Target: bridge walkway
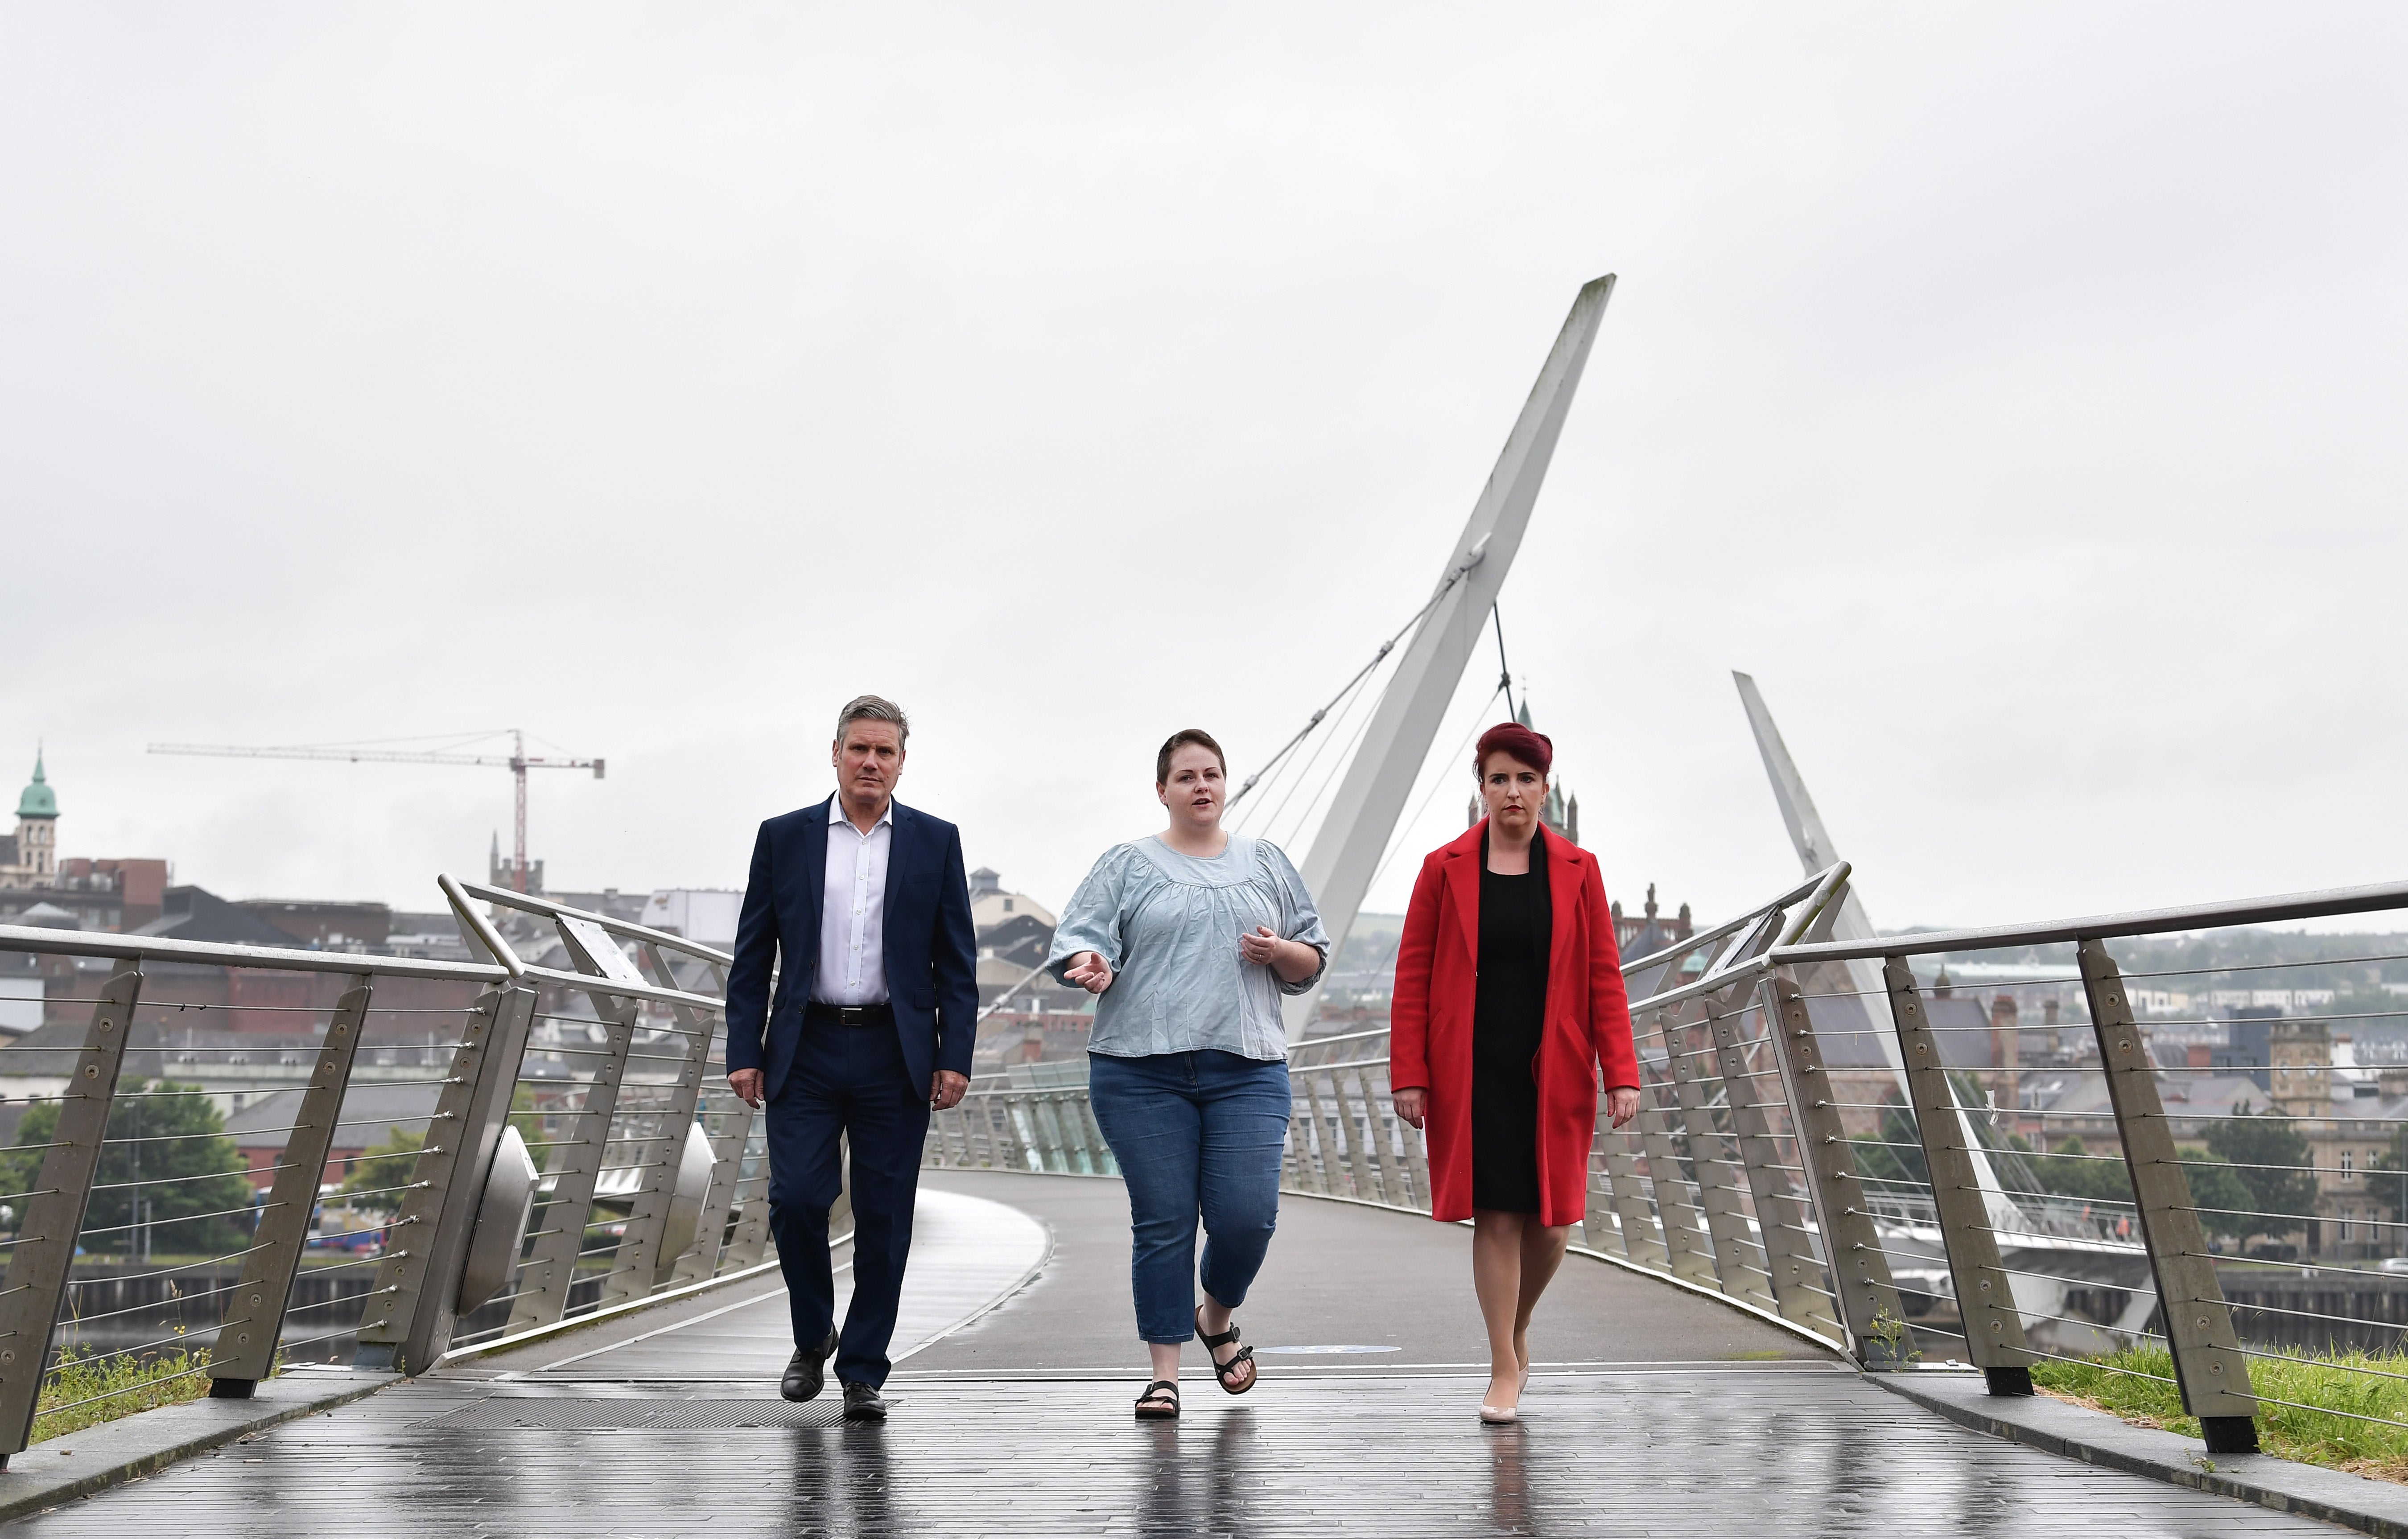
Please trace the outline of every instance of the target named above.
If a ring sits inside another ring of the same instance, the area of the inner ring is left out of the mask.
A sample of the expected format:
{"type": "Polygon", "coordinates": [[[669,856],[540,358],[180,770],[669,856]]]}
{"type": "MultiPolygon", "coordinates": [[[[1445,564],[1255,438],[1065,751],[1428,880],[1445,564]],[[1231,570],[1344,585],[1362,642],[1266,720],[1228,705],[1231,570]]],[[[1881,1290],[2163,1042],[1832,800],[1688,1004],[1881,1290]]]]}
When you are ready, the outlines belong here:
{"type": "Polygon", "coordinates": [[[41,1536],[169,1533],[654,1536],[680,1534],[1990,1534],[2219,1535],[2339,1532],[2323,1524],[2088,1466],[1961,1430],[1859,1378],[1812,1343],[1714,1304],[1592,1261],[1570,1260],[1540,1320],[1538,1370],[1518,1427],[1484,1430],[1472,1416],[1484,1371],[1469,1298],[1466,1232],[1415,1218],[1301,1198],[1286,1202],[1271,1262],[1242,1318],[1263,1355],[1264,1383],[1242,1399],[1220,1395],[1194,1348],[1182,1423],[1138,1425],[1127,1409],[1141,1375],[1126,1291],[1125,1205],[1116,1181],[930,1172],[887,1424],[842,1425],[831,1398],[795,1407],[776,1399],[773,1378],[787,1351],[783,1298],[771,1275],[455,1366],[6,1530],[41,1536]]]}

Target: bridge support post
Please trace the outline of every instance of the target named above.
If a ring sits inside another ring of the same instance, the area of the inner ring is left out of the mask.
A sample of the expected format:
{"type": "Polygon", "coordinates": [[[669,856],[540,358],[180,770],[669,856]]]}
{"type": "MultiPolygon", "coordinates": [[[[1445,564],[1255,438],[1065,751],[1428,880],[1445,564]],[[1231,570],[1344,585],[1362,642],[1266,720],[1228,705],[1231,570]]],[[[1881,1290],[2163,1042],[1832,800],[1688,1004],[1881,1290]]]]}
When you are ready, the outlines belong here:
{"type": "Polygon", "coordinates": [[[551,1195],[538,1199],[532,1247],[522,1264],[508,1329],[514,1332],[560,1321],[567,1305],[610,1136],[640,1005],[635,997],[612,994],[598,987],[590,992],[607,1039],[578,1111],[556,1115],[574,1132],[548,1152],[546,1173],[552,1179],[551,1195]]]}
{"type": "Polygon", "coordinates": [[[228,1301],[208,1357],[212,1398],[250,1399],[257,1381],[269,1375],[286,1315],[292,1286],[305,1246],[353,1066],[374,985],[373,976],[361,979],[344,993],[333,1014],[286,1147],[238,1282],[228,1301]]]}
{"type": "Polygon", "coordinates": [[[362,1368],[391,1368],[413,1375],[426,1370],[449,1345],[461,1276],[494,1153],[507,1119],[537,1001],[537,990],[523,981],[486,990],[472,1013],[442,1090],[386,1255],[366,1304],[355,1361],[362,1368]]]}
{"type": "Polygon", "coordinates": [[[1904,1317],[1870,1210],[1863,1202],[1860,1182],[1800,988],[1793,978],[1778,973],[1763,985],[1769,1029],[1778,1057],[1837,1306],[1853,1354],[1861,1365],[1875,1372],[1900,1366],[1904,1317]]]}
{"type": "Polygon", "coordinates": [[[1756,1003],[1732,1008],[1740,1000],[1712,995],[1704,1001],[1733,1124],[1733,1140],[1756,1218],[1757,1233],[1772,1292],[1784,1318],[1837,1338],[1843,1334],[1832,1304],[1813,1283],[1823,1270],[1809,1243],[1810,1201],[1781,1168],[1780,1145],[1770,1113],[1780,1098],[1764,1084],[1766,1076],[1779,1076],[1777,1062],[1770,1052],[1763,1054],[1764,1067],[1750,1069],[1750,1047],[1775,1034],[1770,992],[1756,990],[1756,1003]],[[1762,1040],[1742,1030],[1748,1017],[1761,1014],[1766,1036],[1762,1040]]]}
{"type": "MultiPolygon", "coordinates": [[[[1649,1179],[1670,1273],[1684,1280],[1719,1291],[1723,1287],[1703,1217],[1685,1190],[1675,1131],[1683,1131],[1677,1099],[1671,1108],[1661,1104],[1643,1083],[1646,1066],[1641,1061],[1641,1106],[1635,1122],[1647,1161],[1649,1179]]],[[[1663,1010],[1655,1013],[1658,1030],[1676,1055],[1667,1073],[1672,1075],[1678,1061],[1678,1048],[1663,1010]]]]}
{"type": "Polygon", "coordinates": [[[50,1347],[70,1283],[72,1266],[96,1175],[133,1015],[144,980],[138,962],[122,962],[102,989],[58,1105],[57,1122],[32,1193],[26,1197],[0,1301],[0,1467],[29,1444],[50,1347]]]}
{"type": "Polygon", "coordinates": [[[1708,1232],[1712,1239],[1725,1293],[1770,1312],[1778,1308],[1762,1249],[1750,1239],[1735,1147],[1715,1125],[1713,1101],[1716,1050],[1712,1042],[1714,1022],[1713,1001],[1700,1000],[1702,1019],[1692,1023],[1685,1006],[1656,1012],[1656,1020],[1664,1035],[1673,1087],[1691,1157],[1708,1232]],[[1687,1044],[1692,1025],[1703,1027],[1710,1045],[1693,1049],[1687,1044]]]}
{"type": "MultiPolygon", "coordinates": [[[[1634,1263],[1665,1272],[1670,1271],[1670,1258],[1659,1219],[1652,1205],[1627,1133],[1612,1129],[1605,1119],[1601,1102],[1598,1131],[1598,1155],[1610,1200],[1619,1227],[1624,1253],[1634,1263]]],[[[1592,1193],[1588,1213],[1589,1247],[1605,1249],[1604,1236],[1613,1231],[1598,1211],[1597,1193],[1592,1193]]]]}
{"type": "MultiPolygon", "coordinates": [[[[728,1091],[728,1108],[720,1115],[720,1133],[710,1140],[713,1157],[710,1183],[696,1221],[696,1237],[694,1246],[676,1261],[671,1282],[674,1286],[705,1281],[716,1274],[742,1167],[745,1145],[752,1127],[752,1109],[728,1091]]],[[[698,1098],[696,1116],[703,1115],[698,1098]]]]}
{"type": "Polygon", "coordinates": [[[768,1166],[764,1122],[739,1102],[735,1116],[741,1131],[731,1134],[735,1150],[731,1193],[733,1222],[723,1261],[730,1271],[741,1270],[759,1263],[767,1250],[768,1241],[767,1210],[768,1166]],[[743,1173],[749,1161],[755,1173],[748,1178],[743,1173]],[[749,1178],[752,1190],[746,1196],[745,1184],[749,1178]]]}
{"type": "MultiPolygon", "coordinates": [[[[601,1287],[599,1304],[607,1305],[646,1296],[663,1280],[679,1257],[663,1254],[681,1161],[719,1022],[717,1016],[674,1003],[670,1007],[683,1044],[673,1082],[666,1088],[666,1104],[643,1115],[652,1124],[652,1136],[625,1146],[623,1160],[637,1168],[638,1182],[624,1231],[601,1287]]],[[[678,979],[657,947],[646,942],[638,949],[663,988],[679,989],[678,979]]],[[[617,947],[605,933],[585,942],[617,947]]],[[[714,1234],[710,1247],[715,1261],[717,1246],[714,1234]]],[[[572,944],[572,957],[583,948],[572,944]]],[[[704,1234],[697,1223],[696,1241],[704,1234]]]]}
{"type": "Polygon", "coordinates": [[[1885,982],[1902,1056],[1907,1089],[1928,1173],[1939,1223],[1971,1362],[1981,1369],[1992,1395],[2031,1395],[2030,1354],[2009,1277],[2002,1268],[1989,1208],[1971,1160],[1970,1134],[1910,967],[1902,958],[1885,959],[1885,982]]]}
{"type": "MultiPolygon", "coordinates": [[[[1371,1119],[1368,1104],[1363,1109],[1363,1118],[1358,1123],[1356,1104],[1348,1095],[1344,1081],[1348,1066],[1340,1062],[1329,1069],[1331,1097],[1336,1128],[1344,1141],[1347,1176],[1352,1195],[1358,1201],[1376,1203],[1385,1200],[1376,1181],[1365,1146],[1368,1139],[1364,1128],[1371,1119]]],[[[1358,1076],[1358,1092],[1363,1085],[1358,1076]]]]}
{"type": "Polygon", "coordinates": [[[2149,1257],[2183,1404],[2200,1422],[2210,1453],[2252,1453],[2258,1447],[2255,1418],[2258,1404],[2233,1321],[2163,1109],[2145,1038],[2137,1028],[2120,971],[2100,939],[2080,941],[2078,957],[2119,1140],[2130,1176],[2143,1239],[2149,1257]]]}

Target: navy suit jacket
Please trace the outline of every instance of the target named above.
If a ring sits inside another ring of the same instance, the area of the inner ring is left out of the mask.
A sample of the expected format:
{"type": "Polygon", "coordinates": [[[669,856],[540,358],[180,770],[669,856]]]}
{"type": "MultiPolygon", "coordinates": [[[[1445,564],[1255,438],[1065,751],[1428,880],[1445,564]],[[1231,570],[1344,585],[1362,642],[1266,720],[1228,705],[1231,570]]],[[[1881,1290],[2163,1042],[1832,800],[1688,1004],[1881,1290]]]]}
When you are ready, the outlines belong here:
{"type": "MultiPolygon", "coordinates": [[[[885,975],[903,1053],[915,1087],[925,1094],[938,1068],[969,1076],[979,1004],[975,939],[959,832],[954,825],[896,803],[886,869],[882,945],[885,975]]],[[[767,1097],[778,1096],[802,1040],[802,1019],[819,959],[831,799],[764,822],[756,843],[726,987],[727,1070],[764,1069],[767,1097]],[[775,999],[768,997],[773,963],[778,963],[775,999]]]]}

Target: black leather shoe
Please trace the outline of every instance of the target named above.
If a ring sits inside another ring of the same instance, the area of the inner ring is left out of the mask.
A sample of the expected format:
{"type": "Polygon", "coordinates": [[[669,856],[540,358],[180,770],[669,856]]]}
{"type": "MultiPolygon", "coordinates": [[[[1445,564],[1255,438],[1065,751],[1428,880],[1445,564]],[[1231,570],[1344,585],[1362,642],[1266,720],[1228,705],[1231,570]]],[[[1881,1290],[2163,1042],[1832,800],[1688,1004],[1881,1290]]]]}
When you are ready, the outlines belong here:
{"type": "Polygon", "coordinates": [[[816,1349],[798,1347],[785,1368],[781,1384],[781,1394],[788,1402],[804,1402],[815,1398],[824,1388],[824,1363],[838,1350],[839,1336],[833,1329],[825,1341],[816,1349]]]}
{"type": "Polygon", "coordinates": [[[861,1383],[846,1382],[842,1385],[844,1404],[843,1416],[846,1420],[866,1421],[883,1421],[887,1417],[888,1404],[875,1388],[861,1383]]]}

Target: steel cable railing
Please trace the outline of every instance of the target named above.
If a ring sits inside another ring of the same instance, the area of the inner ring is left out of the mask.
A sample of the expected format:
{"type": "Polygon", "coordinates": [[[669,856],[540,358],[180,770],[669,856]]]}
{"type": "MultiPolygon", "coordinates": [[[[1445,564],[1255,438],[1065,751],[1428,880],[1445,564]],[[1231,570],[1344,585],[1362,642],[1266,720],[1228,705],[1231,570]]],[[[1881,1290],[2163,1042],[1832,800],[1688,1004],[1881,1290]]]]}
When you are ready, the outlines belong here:
{"type": "Polygon", "coordinates": [[[2256,1448],[2260,1418],[2300,1443],[2322,1416],[2401,1429],[2385,1447],[2408,1448],[2408,1394],[2385,1401],[2379,1386],[2408,1383],[2408,1261],[2388,1259],[2408,1221],[2408,1045],[2390,970],[2408,974],[2408,953],[2344,941],[2309,959],[2265,956],[2258,924],[2408,907],[2408,884],[2059,922],[1784,948],[1775,961],[1788,968],[1879,961],[1902,1046],[1943,1062],[1914,1096],[1911,1124],[1926,1147],[1970,1162],[1978,1174],[1935,1192],[1956,1280],[1981,1278],[1996,1301],[1977,1361],[2000,1375],[2039,1367],[2173,1386],[2214,1450],[2256,1448]],[[1949,971],[1980,979],[1988,1005],[1949,987],[1949,971]],[[2045,967],[2071,950],[2071,977],[2045,967]]]}
{"type": "MultiPolygon", "coordinates": [[[[506,1338],[524,1293],[524,1256],[480,1259],[470,1235],[511,1233],[490,1222],[519,1145],[582,1164],[582,1190],[524,1192],[522,1251],[553,1232],[566,1236],[571,1273],[552,1318],[760,1265],[767,1246],[765,1148],[756,1118],[719,1091],[724,953],[614,919],[446,880],[443,888],[489,965],[0,927],[0,948],[51,959],[61,986],[46,999],[58,1089],[19,1098],[0,1203],[0,1456],[22,1449],[38,1430],[115,1401],[147,1404],[194,1392],[242,1395],[295,1351],[416,1369],[467,1340],[506,1338]],[[524,962],[473,904],[477,895],[508,910],[522,940],[555,932],[576,971],[524,962]],[[567,1021],[603,1027],[609,1042],[573,1068],[586,1043],[546,1039],[567,1021]],[[525,1137],[582,1118],[600,1119],[592,1137],[525,1137]],[[506,1275],[480,1285],[480,1264],[506,1275]]],[[[557,1170],[526,1178],[558,1189],[557,1170]]]]}
{"type": "Polygon", "coordinates": [[[287,1319],[306,1310],[350,1326],[365,1290],[339,1287],[312,1246],[347,1239],[342,1223],[319,1223],[322,1176],[341,1172],[344,1106],[408,1091],[384,1075],[354,1076],[364,1042],[376,1042],[379,1059],[420,1052],[423,1027],[398,1048],[382,1045],[393,1014],[448,1015],[464,1024],[498,970],[438,962],[79,933],[0,930],[0,948],[46,959],[54,979],[106,975],[100,989],[69,985],[45,997],[46,1030],[20,1047],[20,1064],[54,1074],[64,1090],[18,1100],[13,1141],[0,1155],[19,1179],[1,1177],[0,1227],[7,1232],[8,1278],[0,1300],[0,1455],[14,1453],[47,1427],[73,1425],[96,1407],[179,1398],[205,1382],[216,1392],[242,1392],[275,1367],[287,1319]],[[378,990],[415,1004],[372,1012],[378,990]],[[175,996],[211,988],[231,1004],[175,996]]]}

